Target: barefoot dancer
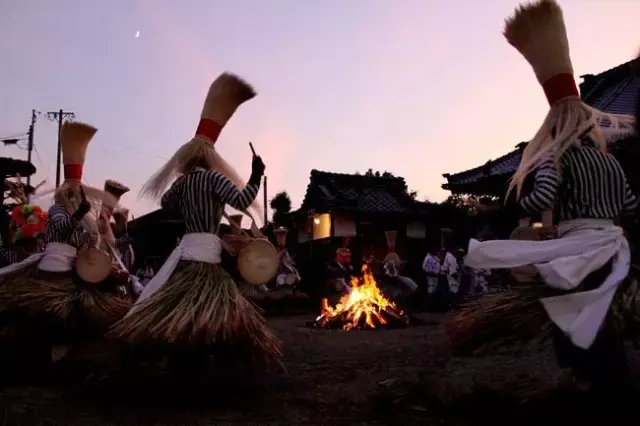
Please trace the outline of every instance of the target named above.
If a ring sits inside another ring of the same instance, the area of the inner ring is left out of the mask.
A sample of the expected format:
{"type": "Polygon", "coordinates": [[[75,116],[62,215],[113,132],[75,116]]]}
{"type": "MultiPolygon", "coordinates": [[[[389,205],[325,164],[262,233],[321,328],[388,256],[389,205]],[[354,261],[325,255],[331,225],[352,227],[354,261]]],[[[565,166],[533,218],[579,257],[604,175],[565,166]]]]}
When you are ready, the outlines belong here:
{"type": "Polygon", "coordinates": [[[544,283],[562,295],[541,299],[548,316],[558,329],[556,344],[561,363],[586,373],[596,389],[612,383],[619,385],[629,378],[622,343],[614,339],[609,339],[605,319],[618,288],[629,272],[630,250],[622,229],[614,225],[614,220],[624,213],[635,211],[638,202],[628,186],[623,170],[613,156],[606,153],[606,143],[601,125],[604,120],[611,124],[606,131],[624,133],[632,130],[630,117],[611,115],[598,111],[582,102],[574,80],[566,31],[561,8],[554,0],[540,0],[517,9],[515,15],[507,20],[504,34],[508,42],[518,50],[532,66],[551,107],[540,129],[524,150],[521,163],[510,185],[510,190],[516,190],[520,207],[529,216],[553,209],[558,223],[558,239],[545,241],[470,241],[467,264],[478,268],[512,268],[532,264],[536,266],[544,283]],[[535,174],[534,189],[528,194],[520,195],[524,179],[531,174],[535,174]]]}
{"type": "Polygon", "coordinates": [[[239,106],[255,96],[253,88],[236,76],[225,73],[218,77],[210,87],[195,137],[179,149],[169,161],[143,188],[143,194],[159,197],[175,174],[179,177],[162,197],[162,208],[179,213],[185,221],[186,233],[170,257],[144,289],[132,311],[112,328],[110,335],[132,343],[164,343],[176,348],[186,348],[184,355],[207,356],[210,350],[245,349],[255,362],[279,361],[280,356],[280,343],[268,328],[265,320],[255,307],[239,291],[236,284],[226,271],[221,268],[221,243],[216,234],[226,205],[239,210],[246,210],[255,200],[265,168],[260,157],[254,155],[251,176],[245,186],[234,170],[220,156],[214,146],[222,129],[239,106]]]}

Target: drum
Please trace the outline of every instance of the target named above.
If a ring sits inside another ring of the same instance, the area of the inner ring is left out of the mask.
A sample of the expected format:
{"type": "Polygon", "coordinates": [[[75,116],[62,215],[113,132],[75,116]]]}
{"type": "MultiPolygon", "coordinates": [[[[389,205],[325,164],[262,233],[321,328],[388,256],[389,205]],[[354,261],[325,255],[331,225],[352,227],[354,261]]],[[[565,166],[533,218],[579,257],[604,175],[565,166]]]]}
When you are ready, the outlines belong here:
{"type": "Polygon", "coordinates": [[[112,261],[110,256],[105,252],[94,247],[90,247],[80,252],[76,259],[76,272],[79,277],[86,282],[96,284],[105,280],[110,274],[112,270],[112,261]]]}
{"type": "Polygon", "coordinates": [[[279,267],[279,258],[276,248],[265,238],[252,239],[247,242],[239,249],[237,258],[238,270],[246,282],[251,285],[261,285],[270,282],[277,274],[279,267]]]}

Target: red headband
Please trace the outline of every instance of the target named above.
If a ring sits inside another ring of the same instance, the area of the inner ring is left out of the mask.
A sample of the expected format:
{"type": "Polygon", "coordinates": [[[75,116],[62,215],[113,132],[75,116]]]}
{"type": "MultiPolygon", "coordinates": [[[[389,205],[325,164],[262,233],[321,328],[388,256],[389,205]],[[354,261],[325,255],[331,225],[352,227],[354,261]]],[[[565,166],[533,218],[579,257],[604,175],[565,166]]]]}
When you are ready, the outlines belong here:
{"type": "Polygon", "coordinates": [[[213,145],[216,142],[221,132],[222,128],[220,125],[213,120],[205,118],[202,118],[199,123],[196,132],[196,136],[199,136],[207,138],[211,140],[213,145]]]}
{"type": "Polygon", "coordinates": [[[563,73],[554,76],[545,81],[542,85],[549,104],[551,105],[560,100],[569,97],[575,96],[579,97],[579,92],[572,74],[563,73]]]}
{"type": "Polygon", "coordinates": [[[64,177],[65,181],[72,180],[77,181],[81,181],[82,177],[83,169],[83,164],[68,164],[64,166],[64,177]]]}

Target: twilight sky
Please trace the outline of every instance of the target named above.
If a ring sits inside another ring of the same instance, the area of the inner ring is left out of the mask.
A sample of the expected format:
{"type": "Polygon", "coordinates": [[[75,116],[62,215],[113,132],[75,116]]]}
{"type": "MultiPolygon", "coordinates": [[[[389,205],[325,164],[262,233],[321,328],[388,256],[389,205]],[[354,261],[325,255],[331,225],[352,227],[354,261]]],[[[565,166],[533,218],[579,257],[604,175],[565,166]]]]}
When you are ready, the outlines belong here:
{"type": "MultiPolygon", "coordinates": [[[[517,5],[516,0],[115,0],[108,2],[81,0],[5,0],[0,3],[0,138],[26,132],[32,107],[44,112],[63,108],[100,129],[89,147],[85,176],[87,182],[100,188],[107,177],[129,184],[133,190],[122,199],[137,216],[154,209],[153,203],[136,197],[141,184],[194,133],[208,86],[218,74],[226,70],[239,74],[256,87],[259,96],[241,107],[223,132],[216,148],[247,178],[251,159],[248,141],[252,141],[266,163],[270,194],[287,189],[296,209],[304,196],[311,169],[348,173],[372,169],[387,170],[405,177],[410,188],[418,190],[420,199],[441,200],[448,194],[440,188],[443,173],[460,171],[500,155],[532,136],[548,110],[544,96],[526,62],[501,36],[503,21],[517,5]]],[[[639,0],[562,0],[576,74],[598,73],[631,59],[640,46],[637,29],[640,6],[639,0]]],[[[46,177],[54,184],[57,126],[41,118],[36,125],[36,183],[46,177]]],[[[3,155],[26,159],[26,152],[14,146],[0,148],[3,155]]]]}

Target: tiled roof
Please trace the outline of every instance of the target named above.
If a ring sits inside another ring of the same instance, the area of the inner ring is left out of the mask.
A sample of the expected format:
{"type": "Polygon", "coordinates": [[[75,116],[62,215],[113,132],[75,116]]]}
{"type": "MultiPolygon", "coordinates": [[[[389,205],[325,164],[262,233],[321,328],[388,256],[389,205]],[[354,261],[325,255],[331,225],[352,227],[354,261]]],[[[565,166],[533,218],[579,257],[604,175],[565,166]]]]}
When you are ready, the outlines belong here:
{"type": "Polygon", "coordinates": [[[23,177],[31,176],[36,173],[36,167],[31,163],[27,161],[13,158],[5,157],[0,157],[0,169],[2,173],[3,177],[10,177],[19,175],[23,177]]]}
{"type": "Polygon", "coordinates": [[[300,211],[334,209],[367,213],[421,213],[427,204],[414,201],[406,192],[405,178],[344,174],[319,171],[315,169],[311,171],[310,180],[300,211]]]}
{"type": "MultiPolygon", "coordinates": [[[[583,100],[588,104],[604,112],[615,114],[634,115],[637,101],[640,91],[640,78],[632,73],[632,61],[596,75],[583,75],[584,80],[580,87],[583,100]]],[[[520,150],[516,149],[484,165],[469,170],[454,174],[445,174],[448,183],[443,185],[443,189],[450,189],[456,185],[468,185],[490,176],[510,175],[516,170],[520,162],[520,150]]]]}

